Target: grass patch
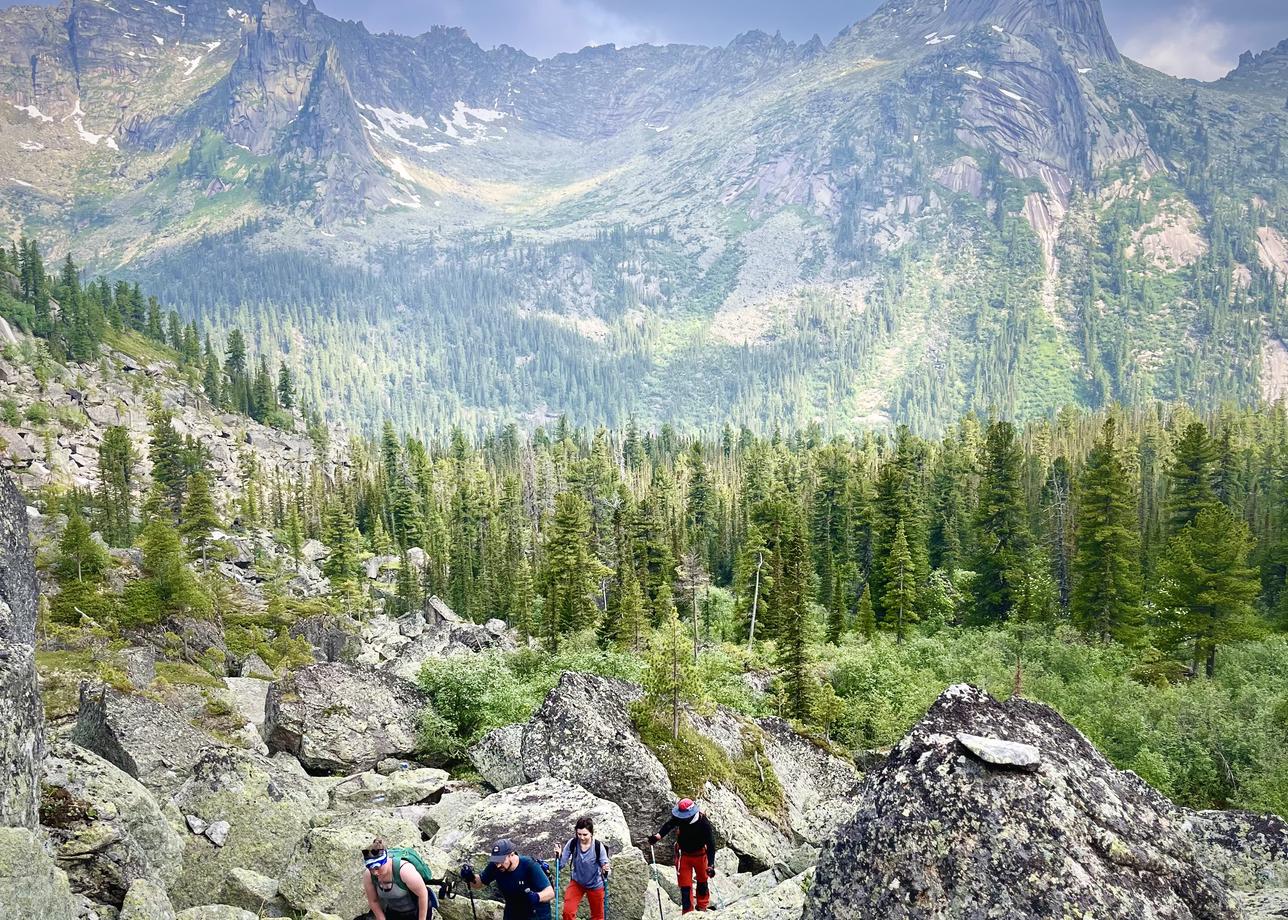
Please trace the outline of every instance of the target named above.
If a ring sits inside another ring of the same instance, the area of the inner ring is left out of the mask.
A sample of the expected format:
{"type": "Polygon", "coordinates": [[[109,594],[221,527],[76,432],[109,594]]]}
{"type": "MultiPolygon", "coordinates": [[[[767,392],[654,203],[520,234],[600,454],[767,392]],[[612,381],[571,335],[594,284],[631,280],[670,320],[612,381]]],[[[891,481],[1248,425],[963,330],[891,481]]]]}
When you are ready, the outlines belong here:
{"type": "Polygon", "coordinates": [[[746,803],[753,813],[781,824],[785,806],[783,789],[763,751],[759,730],[743,728],[743,739],[746,756],[738,760],[731,760],[723,749],[694,729],[687,719],[681,719],[679,740],[673,737],[669,720],[642,703],[632,706],[632,721],[643,742],[658,758],[666,770],[672,787],[681,796],[699,797],[707,783],[722,785],[736,792],[746,803]]]}
{"type": "Polygon", "coordinates": [[[124,671],[113,662],[111,658],[88,650],[60,650],[37,651],[35,656],[41,695],[46,717],[51,720],[73,716],[79,711],[79,686],[82,680],[91,679],[102,681],[120,692],[132,692],[133,688],[124,671]]]}
{"type": "Polygon", "coordinates": [[[184,662],[160,661],[155,664],[157,681],[173,686],[193,686],[215,688],[222,688],[226,686],[223,680],[211,674],[201,667],[184,662]]]}

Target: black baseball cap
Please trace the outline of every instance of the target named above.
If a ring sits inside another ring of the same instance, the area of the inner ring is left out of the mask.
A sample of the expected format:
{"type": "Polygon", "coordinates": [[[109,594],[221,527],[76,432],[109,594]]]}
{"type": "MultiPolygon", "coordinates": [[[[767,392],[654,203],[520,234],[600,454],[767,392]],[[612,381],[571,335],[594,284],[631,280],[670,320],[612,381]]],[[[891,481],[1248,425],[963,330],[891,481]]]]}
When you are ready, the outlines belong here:
{"type": "Polygon", "coordinates": [[[490,864],[499,864],[516,851],[514,844],[508,839],[501,839],[496,842],[491,851],[491,855],[489,859],[490,864]]]}

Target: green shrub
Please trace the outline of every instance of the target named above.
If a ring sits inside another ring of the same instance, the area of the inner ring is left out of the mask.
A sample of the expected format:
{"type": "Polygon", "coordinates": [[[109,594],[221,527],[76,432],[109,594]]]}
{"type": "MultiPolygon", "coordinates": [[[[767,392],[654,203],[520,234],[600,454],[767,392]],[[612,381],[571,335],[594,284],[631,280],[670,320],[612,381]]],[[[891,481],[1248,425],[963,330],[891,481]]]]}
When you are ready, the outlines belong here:
{"type": "Polygon", "coordinates": [[[50,420],[51,414],[49,406],[42,402],[34,402],[26,409],[25,418],[31,423],[35,425],[46,425],[50,420]]]}
{"type": "Polygon", "coordinates": [[[11,398],[6,398],[0,402],[0,421],[11,427],[15,427],[20,424],[21,418],[16,401],[11,398]]]}

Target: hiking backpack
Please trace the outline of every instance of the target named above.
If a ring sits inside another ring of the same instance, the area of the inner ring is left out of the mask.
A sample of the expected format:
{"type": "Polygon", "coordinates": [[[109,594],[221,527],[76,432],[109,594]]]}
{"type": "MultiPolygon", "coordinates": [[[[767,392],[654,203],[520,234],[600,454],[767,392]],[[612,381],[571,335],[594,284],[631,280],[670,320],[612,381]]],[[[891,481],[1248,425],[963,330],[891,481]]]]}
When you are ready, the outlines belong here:
{"type": "MultiPolygon", "coordinates": [[[[596,862],[601,862],[604,858],[606,851],[598,837],[593,840],[596,862]]],[[[579,842],[575,836],[568,841],[565,847],[570,854],[570,857],[574,857],[579,850],[579,842]]]]}
{"type": "Polygon", "coordinates": [[[401,878],[401,869],[403,861],[413,865],[424,882],[429,893],[431,908],[438,909],[438,900],[431,887],[433,880],[432,871],[418,852],[411,848],[403,847],[388,850],[393,866],[393,883],[404,890],[408,890],[401,878]]]}

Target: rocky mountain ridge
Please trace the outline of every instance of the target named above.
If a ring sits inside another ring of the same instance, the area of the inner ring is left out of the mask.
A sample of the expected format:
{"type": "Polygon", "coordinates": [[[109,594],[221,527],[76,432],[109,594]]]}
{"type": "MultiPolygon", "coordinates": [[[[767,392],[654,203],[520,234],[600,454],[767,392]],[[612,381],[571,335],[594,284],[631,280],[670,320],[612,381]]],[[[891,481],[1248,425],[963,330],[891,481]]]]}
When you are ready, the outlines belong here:
{"type": "Polygon", "coordinates": [[[408,427],[576,413],[585,421],[693,421],[701,413],[687,393],[713,391],[718,412],[759,425],[818,417],[845,429],[902,420],[928,430],[967,407],[1032,416],[1071,402],[1273,398],[1284,307],[1281,264],[1225,237],[1288,234],[1277,202],[1287,124],[1274,49],[1211,85],[1171,79],[1120,55],[1095,0],[941,0],[887,5],[824,45],[749,32],[722,48],[683,46],[596,47],[539,61],[507,46],[484,51],[459,30],[439,27],[416,37],[372,33],[293,0],[226,6],[204,0],[179,6],[75,0],[66,10],[6,10],[0,56],[17,63],[0,81],[5,108],[0,147],[11,164],[2,218],[99,267],[130,270],[217,331],[240,309],[260,317],[273,343],[291,342],[338,420],[371,422],[378,404],[408,427]],[[489,357],[451,370],[456,325],[490,328],[478,345],[489,357]],[[362,335],[376,335],[386,354],[333,362],[308,355],[351,349],[362,335]],[[1213,292],[1188,271],[1203,256],[1233,282],[1213,292]],[[624,394],[585,382],[627,372],[645,381],[624,394]],[[466,371],[482,367],[498,392],[474,393],[466,371]],[[338,329],[313,317],[350,298],[338,329]],[[1157,236],[1170,258],[1152,258],[1137,242],[1157,236]],[[231,258],[243,267],[233,275],[214,268],[231,258]],[[1228,324],[1207,319],[1216,310],[1238,314],[1228,324]]]}

